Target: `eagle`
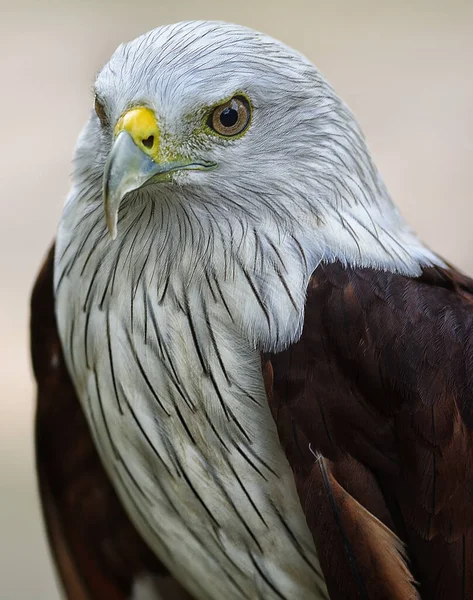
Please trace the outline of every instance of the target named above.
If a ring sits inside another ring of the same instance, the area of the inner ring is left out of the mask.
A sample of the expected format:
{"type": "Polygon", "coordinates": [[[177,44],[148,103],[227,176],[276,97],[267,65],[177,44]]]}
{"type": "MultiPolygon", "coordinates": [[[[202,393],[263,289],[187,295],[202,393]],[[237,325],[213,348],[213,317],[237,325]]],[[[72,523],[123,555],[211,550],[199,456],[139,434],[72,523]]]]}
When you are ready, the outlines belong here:
{"type": "Polygon", "coordinates": [[[311,62],[296,51],[262,33],[229,23],[201,21],[162,26],[120,46],[96,78],[94,107],[76,145],[73,177],[54,243],[36,280],[31,303],[31,348],[37,387],[36,448],[39,488],[48,537],[66,597],[73,600],[177,599],[212,600],[412,600],[473,598],[473,283],[420,242],[393,204],[354,116],[311,62]]]}

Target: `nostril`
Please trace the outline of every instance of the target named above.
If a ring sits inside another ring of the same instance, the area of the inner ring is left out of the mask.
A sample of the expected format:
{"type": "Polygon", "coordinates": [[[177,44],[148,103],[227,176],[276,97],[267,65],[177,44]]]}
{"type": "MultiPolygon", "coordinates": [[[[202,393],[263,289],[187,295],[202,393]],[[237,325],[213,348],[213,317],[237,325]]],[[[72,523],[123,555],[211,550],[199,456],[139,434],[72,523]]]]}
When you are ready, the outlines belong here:
{"type": "Polygon", "coordinates": [[[153,146],[154,142],[154,137],[155,136],[151,135],[147,138],[142,140],[143,145],[148,148],[150,148],[153,146]]]}

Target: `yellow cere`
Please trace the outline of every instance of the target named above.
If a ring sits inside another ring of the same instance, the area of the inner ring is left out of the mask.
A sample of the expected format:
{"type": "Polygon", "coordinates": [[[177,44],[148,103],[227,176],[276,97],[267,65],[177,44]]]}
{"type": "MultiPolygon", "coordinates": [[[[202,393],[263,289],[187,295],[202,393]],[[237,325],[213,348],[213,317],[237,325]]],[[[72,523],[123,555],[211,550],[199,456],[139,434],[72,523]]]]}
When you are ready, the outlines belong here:
{"type": "Polygon", "coordinates": [[[132,138],[135,143],[144,153],[157,162],[159,162],[159,155],[160,135],[159,126],[155,114],[151,109],[144,107],[135,107],[123,114],[118,121],[115,128],[115,136],[118,136],[122,131],[126,131],[132,138]]]}

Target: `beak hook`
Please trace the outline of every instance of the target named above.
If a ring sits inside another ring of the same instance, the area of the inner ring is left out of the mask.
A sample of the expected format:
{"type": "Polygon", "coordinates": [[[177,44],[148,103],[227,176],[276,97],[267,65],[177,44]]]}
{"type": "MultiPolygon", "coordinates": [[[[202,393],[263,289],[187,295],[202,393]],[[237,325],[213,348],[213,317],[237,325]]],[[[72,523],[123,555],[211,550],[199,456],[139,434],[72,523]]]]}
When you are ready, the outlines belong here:
{"type": "Polygon", "coordinates": [[[104,169],[102,193],[105,216],[108,230],[113,240],[117,238],[117,225],[119,208],[124,195],[140,187],[161,170],[162,168],[149,157],[137,146],[128,132],[122,130],[116,138],[104,169]]]}

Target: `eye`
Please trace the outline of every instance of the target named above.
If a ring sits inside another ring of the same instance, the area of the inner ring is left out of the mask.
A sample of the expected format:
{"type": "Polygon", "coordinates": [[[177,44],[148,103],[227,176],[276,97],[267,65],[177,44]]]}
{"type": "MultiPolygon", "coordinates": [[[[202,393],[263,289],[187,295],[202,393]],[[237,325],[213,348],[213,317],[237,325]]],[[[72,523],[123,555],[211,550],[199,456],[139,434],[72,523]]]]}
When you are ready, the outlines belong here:
{"type": "Polygon", "coordinates": [[[108,120],[106,112],[104,105],[96,95],[94,101],[94,108],[98,118],[100,118],[99,119],[102,126],[103,127],[107,126],[108,120]]]}
{"type": "Polygon", "coordinates": [[[242,96],[236,96],[227,102],[213,109],[208,121],[208,125],[219,134],[223,136],[230,137],[235,136],[243,132],[249,125],[251,114],[250,106],[247,100],[242,96]]]}

